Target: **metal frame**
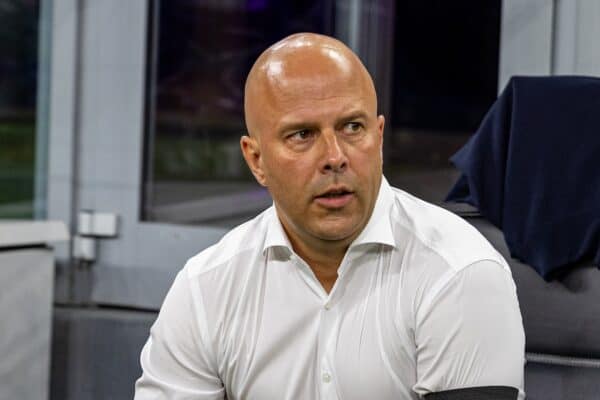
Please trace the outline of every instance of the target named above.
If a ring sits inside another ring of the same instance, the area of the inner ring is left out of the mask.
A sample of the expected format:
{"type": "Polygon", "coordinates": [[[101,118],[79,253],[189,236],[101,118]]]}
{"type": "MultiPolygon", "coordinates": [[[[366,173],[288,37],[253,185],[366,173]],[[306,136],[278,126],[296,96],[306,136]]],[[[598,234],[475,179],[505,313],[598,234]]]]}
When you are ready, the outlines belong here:
{"type": "MultiPolygon", "coordinates": [[[[119,238],[100,241],[97,251],[99,261],[104,265],[123,267],[136,267],[171,271],[180,269],[189,257],[215,242],[225,233],[225,229],[205,226],[195,227],[143,222],[139,220],[143,182],[144,105],[146,61],[147,20],[149,3],[145,0],[122,1],[118,0],[89,1],[67,0],[53,3],[51,98],[48,186],[48,218],[64,220],[75,232],[77,210],[86,209],[119,214],[120,220],[119,238]]],[[[70,259],[71,249],[56,249],[62,261],[70,259]]]]}
{"type": "Polygon", "coordinates": [[[550,75],[552,70],[552,53],[554,0],[503,0],[502,10],[499,67],[498,92],[503,89],[512,75],[550,75]]]}
{"type": "Polygon", "coordinates": [[[600,50],[596,38],[600,36],[600,3],[595,0],[504,0],[502,10],[499,79],[498,91],[502,90],[512,75],[551,75],[570,74],[600,76],[600,50]]]}

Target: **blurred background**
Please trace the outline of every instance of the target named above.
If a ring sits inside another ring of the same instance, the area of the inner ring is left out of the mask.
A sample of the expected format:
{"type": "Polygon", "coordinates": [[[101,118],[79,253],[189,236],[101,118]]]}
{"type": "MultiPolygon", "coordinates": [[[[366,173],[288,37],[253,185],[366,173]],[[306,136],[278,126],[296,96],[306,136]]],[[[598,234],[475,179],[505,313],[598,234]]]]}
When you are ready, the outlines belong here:
{"type": "Polygon", "coordinates": [[[380,112],[386,116],[384,172],[390,183],[433,203],[441,203],[458,174],[447,159],[469,139],[509,78],[514,75],[600,74],[600,2],[593,0],[467,0],[450,2],[439,0],[292,0],[0,0],[0,271],[14,271],[0,276],[0,312],[12,312],[16,322],[29,318],[28,329],[16,330],[3,321],[0,333],[0,399],[28,398],[33,384],[21,384],[16,372],[36,363],[39,399],[131,399],[134,381],[140,374],[138,355],[171,281],[188,258],[215,242],[229,229],[272,205],[268,192],[255,183],[239,151],[239,136],[245,133],[243,114],[243,84],[254,59],[269,45],[294,32],[319,32],[339,38],[357,52],[373,76],[378,93],[380,112]],[[49,293],[40,297],[39,320],[19,312],[22,302],[31,302],[34,294],[49,293]],[[33,249],[42,249],[49,258],[38,266],[31,260],[33,249]],[[36,284],[15,286],[29,276],[37,276],[36,284]],[[28,336],[36,334],[38,348],[32,349],[28,336]],[[35,267],[50,271],[41,279],[35,267]]]}

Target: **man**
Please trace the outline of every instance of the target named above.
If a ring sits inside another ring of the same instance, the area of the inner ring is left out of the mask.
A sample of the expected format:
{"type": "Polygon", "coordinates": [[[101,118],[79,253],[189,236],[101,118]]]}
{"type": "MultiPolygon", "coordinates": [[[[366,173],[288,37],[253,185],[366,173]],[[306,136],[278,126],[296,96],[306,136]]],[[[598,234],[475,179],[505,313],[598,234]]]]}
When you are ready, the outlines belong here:
{"type": "Polygon", "coordinates": [[[295,34],[273,45],[258,58],[248,77],[245,89],[245,113],[248,135],[241,138],[242,153],[258,182],[269,189],[275,205],[250,221],[232,230],[218,243],[192,258],[178,275],[164,303],[141,355],[143,374],[136,384],[136,399],[376,399],[523,399],[524,334],[514,284],[506,262],[474,228],[450,213],[389,186],[382,174],[383,116],[377,116],[376,93],[370,76],[356,55],[336,39],[314,34],[295,34]]]}

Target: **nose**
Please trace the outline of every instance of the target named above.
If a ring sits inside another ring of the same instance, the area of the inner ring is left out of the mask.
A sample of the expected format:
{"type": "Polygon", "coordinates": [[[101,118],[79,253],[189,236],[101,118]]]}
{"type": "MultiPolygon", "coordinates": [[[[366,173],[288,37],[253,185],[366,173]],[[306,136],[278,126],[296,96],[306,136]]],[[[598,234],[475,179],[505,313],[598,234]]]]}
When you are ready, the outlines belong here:
{"type": "Polygon", "coordinates": [[[323,138],[324,154],[321,170],[324,173],[340,173],[346,171],[348,164],[348,159],[345,150],[334,130],[329,132],[323,132],[322,137],[323,138]]]}

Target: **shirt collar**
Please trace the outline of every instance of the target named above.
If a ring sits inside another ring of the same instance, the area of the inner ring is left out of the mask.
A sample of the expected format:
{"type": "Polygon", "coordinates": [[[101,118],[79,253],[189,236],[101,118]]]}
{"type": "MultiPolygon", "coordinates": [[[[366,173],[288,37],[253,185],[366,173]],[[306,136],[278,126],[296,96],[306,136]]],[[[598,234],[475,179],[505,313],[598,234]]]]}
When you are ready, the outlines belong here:
{"type": "Polygon", "coordinates": [[[355,240],[351,243],[350,248],[364,244],[382,244],[394,247],[396,246],[391,226],[390,215],[391,217],[391,208],[393,204],[394,194],[386,178],[382,176],[381,184],[379,190],[376,202],[371,216],[366,226],[355,240]]]}
{"type": "MultiPolygon", "coordinates": [[[[350,248],[364,244],[384,244],[392,247],[396,247],[392,231],[390,218],[394,195],[392,190],[385,177],[382,176],[381,183],[376,201],[372,214],[366,226],[356,239],[351,243],[350,248]]],[[[268,248],[275,247],[286,247],[291,253],[292,249],[291,244],[277,215],[276,209],[273,205],[269,211],[270,214],[268,219],[266,236],[263,248],[263,254],[268,248]]]]}
{"type": "Polygon", "coordinates": [[[263,247],[263,254],[268,248],[275,247],[283,247],[287,248],[291,253],[292,249],[291,244],[277,215],[277,212],[274,205],[269,209],[269,216],[267,224],[267,229],[265,241],[263,247]]]}

